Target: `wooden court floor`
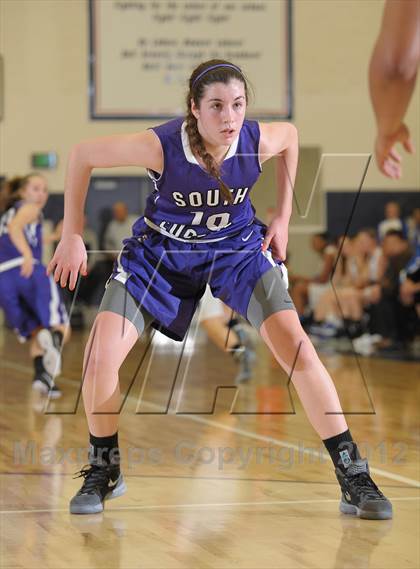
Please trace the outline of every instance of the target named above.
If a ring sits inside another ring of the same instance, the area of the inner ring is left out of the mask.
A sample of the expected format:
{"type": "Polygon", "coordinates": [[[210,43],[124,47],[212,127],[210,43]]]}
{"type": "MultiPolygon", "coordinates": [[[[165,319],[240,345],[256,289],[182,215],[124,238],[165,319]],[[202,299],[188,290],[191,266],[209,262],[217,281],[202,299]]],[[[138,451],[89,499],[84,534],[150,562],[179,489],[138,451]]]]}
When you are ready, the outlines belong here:
{"type": "Polygon", "coordinates": [[[120,418],[120,441],[127,492],[122,498],[107,502],[104,514],[89,516],[70,516],[67,503],[81,485],[72,475],[87,462],[87,427],[79,397],[81,361],[86,334],[76,331],[64,353],[64,370],[59,382],[64,392],[62,399],[50,404],[31,390],[31,365],[24,346],[18,345],[10,331],[0,331],[1,377],[1,555],[1,568],[244,568],[419,568],[419,368],[418,364],[338,355],[322,356],[334,379],[353,434],[370,463],[376,482],[395,505],[393,521],[365,521],[342,515],[338,512],[339,491],[331,465],[283,373],[273,365],[263,344],[257,344],[258,357],[252,382],[234,389],[235,366],[231,357],[218,352],[199,331],[183,345],[156,335],[151,343],[140,341],[120,371],[125,399],[120,418]]]}

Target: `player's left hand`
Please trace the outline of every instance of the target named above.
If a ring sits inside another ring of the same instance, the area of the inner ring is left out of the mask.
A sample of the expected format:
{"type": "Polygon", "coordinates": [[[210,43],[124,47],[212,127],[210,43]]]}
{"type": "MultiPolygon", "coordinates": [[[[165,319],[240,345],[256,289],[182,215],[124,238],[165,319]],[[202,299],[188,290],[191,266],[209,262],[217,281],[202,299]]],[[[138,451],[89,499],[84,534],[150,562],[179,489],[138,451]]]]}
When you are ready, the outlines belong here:
{"type": "Polygon", "coordinates": [[[262,246],[262,251],[266,251],[270,248],[274,259],[284,261],[286,260],[286,255],[288,239],[288,223],[282,218],[276,215],[272,220],[268,227],[262,246]]]}
{"type": "Polygon", "coordinates": [[[21,266],[20,275],[24,277],[24,278],[28,278],[32,275],[34,268],[34,260],[32,255],[25,255],[23,258],[23,262],[21,266]]]}
{"type": "Polygon", "coordinates": [[[401,124],[394,134],[388,135],[378,134],[375,143],[375,152],[376,160],[379,170],[386,176],[393,179],[398,179],[402,176],[401,159],[402,161],[401,155],[397,152],[396,147],[397,143],[400,143],[407,152],[414,153],[414,147],[410,137],[410,131],[404,123],[401,124]]]}

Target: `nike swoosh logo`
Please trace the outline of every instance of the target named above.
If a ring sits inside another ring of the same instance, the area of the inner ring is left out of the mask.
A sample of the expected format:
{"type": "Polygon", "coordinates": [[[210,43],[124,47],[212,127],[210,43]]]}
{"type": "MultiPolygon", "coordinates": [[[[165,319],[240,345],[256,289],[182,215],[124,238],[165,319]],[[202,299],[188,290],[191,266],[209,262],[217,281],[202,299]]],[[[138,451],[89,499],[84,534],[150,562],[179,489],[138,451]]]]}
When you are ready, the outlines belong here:
{"type": "Polygon", "coordinates": [[[249,235],[245,238],[241,238],[243,242],[244,241],[245,242],[249,240],[249,239],[253,233],[253,231],[251,231],[249,235]]]}

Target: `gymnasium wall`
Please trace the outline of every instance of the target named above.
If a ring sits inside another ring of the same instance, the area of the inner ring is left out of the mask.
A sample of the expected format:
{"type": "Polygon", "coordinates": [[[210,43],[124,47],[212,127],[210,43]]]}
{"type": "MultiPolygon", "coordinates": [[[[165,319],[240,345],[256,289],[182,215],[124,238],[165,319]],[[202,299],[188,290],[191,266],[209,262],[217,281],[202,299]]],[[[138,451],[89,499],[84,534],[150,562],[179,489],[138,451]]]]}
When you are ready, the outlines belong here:
{"type": "MultiPolygon", "coordinates": [[[[72,145],[81,139],[114,133],[134,132],[152,126],[156,121],[93,121],[89,119],[88,102],[88,8],[86,0],[0,0],[0,50],[4,60],[4,116],[0,124],[0,174],[10,176],[30,170],[29,156],[32,151],[55,150],[59,157],[58,168],[47,173],[51,192],[63,192],[66,157],[72,145]]],[[[368,62],[379,27],[383,8],[383,1],[364,1],[298,0],[293,3],[293,28],[294,122],[298,128],[302,148],[315,149],[302,152],[300,169],[304,191],[311,187],[314,174],[314,156],[325,155],[317,191],[355,191],[359,185],[368,154],[373,150],[374,120],[368,95],[367,76],[368,62]]],[[[417,153],[417,157],[404,157],[404,177],[399,181],[391,181],[380,175],[372,163],[365,181],[364,188],[394,192],[400,189],[415,190],[419,188],[419,157],[417,153]]],[[[274,168],[268,168],[265,177],[252,196],[258,212],[263,217],[266,207],[274,203],[274,168]]],[[[420,128],[419,89],[418,84],[406,120],[412,127],[414,143],[418,149],[420,128]]],[[[298,228],[297,233],[306,235],[315,226],[322,226],[326,219],[323,193],[313,203],[313,220],[307,220],[307,229],[298,228]]],[[[144,171],[138,167],[108,170],[96,170],[97,175],[143,175],[144,171]]],[[[265,76],[270,81],[270,61],[266,61],[265,76]]],[[[259,84],[254,84],[257,101],[259,84]]]]}
{"type": "MultiPolygon", "coordinates": [[[[83,138],[106,134],[140,130],[150,126],[151,122],[91,121],[88,117],[88,10],[86,0],[57,1],[51,0],[1,0],[0,5],[0,49],[4,59],[5,116],[1,124],[0,171],[8,175],[27,171],[30,151],[52,149],[58,152],[60,160],[59,168],[48,175],[52,191],[62,191],[66,156],[71,145],[83,138]]],[[[293,3],[294,69],[294,121],[299,129],[301,145],[320,146],[325,153],[369,153],[372,148],[374,121],[368,98],[367,81],[368,60],[379,27],[383,1],[364,1],[299,0],[293,3]]],[[[330,157],[326,161],[323,179],[326,188],[354,188],[363,159],[359,158],[330,157]]],[[[408,189],[418,187],[419,169],[415,158],[406,158],[405,163],[405,177],[399,182],[387,181],[371,167],[365,187],[398,188],[408,189]]],[[[414,141],[418,148],[419,117],[419,89],[418,85],[407,120],[413,127],[414,141]]],[[[266,61],[267,82],[270,75],[270,62],[266,61]]],[[[255,85],[257,99],[259,85],[255,85]]],[[[126,173],[139,171],[124,169],[126,173]]]]}

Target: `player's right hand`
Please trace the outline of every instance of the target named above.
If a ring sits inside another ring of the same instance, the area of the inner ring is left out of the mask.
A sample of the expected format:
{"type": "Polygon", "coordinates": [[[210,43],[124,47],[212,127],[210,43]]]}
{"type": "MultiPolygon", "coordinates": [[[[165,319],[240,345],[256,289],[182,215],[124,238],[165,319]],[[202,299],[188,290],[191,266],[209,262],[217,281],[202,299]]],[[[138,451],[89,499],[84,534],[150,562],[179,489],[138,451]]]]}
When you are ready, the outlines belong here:
{"type": "Polygon", "coordinates": [[[375,144],[375,152],[376,160],[379,170],[386,176],[393,179],[398,179],[402,176],[401,155],[396,151],[396,146],[399,142],[408,153],[414,153],[414,148],[408,127],[402,122],[396,131],[396,132],[390,135],[378,133],[375,144]]]}
{"type": "Polygon", "coordinates": [[[87,276],[87,252],[82,237],[78,234],[70,234],[72,235],[62,236],[52,259],[47,267],[47,275],[54,273],[54,280],[60,283],[61,287],[65,287],[68,281],[70,290],[74,290],[77,280],[79,272],[82,276],[87,276]]]}

